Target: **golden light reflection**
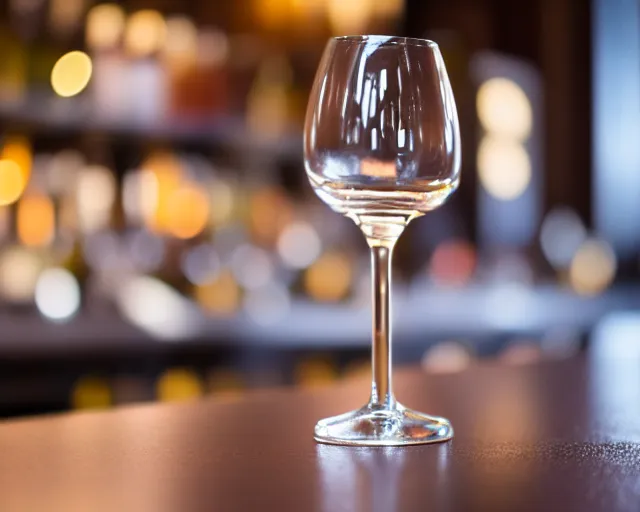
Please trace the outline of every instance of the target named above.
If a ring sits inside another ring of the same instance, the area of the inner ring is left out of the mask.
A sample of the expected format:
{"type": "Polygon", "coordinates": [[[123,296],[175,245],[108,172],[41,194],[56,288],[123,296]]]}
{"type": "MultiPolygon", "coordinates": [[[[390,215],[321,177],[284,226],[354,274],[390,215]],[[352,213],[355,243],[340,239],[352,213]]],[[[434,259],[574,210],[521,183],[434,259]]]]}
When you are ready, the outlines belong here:
{"type": "Polygon", "coordinates": [[[55,64],[52,70],[50,79],[52,88],[56,94],[62,97],[71,97],[77,95],[85,89],[91,79],[93,66],[91,59],[86,53],[79,51],[72,51],[62,56],[55,64]]]}
{"type": "Polygon", "coordinates": [[[161,49],[165,41],[167,29],[165,20],[161,13],[155,10],[145,9],[133,13],[129,18],[126,25],[124,37],[124,45],[127,52],[136,57],[144,57],[152,54],[161,49]]]}
{"type": "Polygon", "coordinates": [[[85,30],[87,46],[95,50],[102,50],[112,48],[118,45],[122,36],[125,25],[125,13],[121,6],[113,3],[107,3],[94,6],[88,11],[85,30]]]}
{"type": "Polygon", "coordinates": [[[227,271],[220,274],[216,280],[210,283],[195,287],[194,290],[195,297],[200,306],[206,311],[218,316],[231,316],[239,309],[241,296],[240,289],[231,272],[227,271]]]}
{"type": "Polygon", "coordinates": [[[24,197],[19,201],[17,209],[17,234],[20,242],[26,246],[33,247],[45,246],[52,242],[55,232],[55,211],[53,201],[45,195],[37,194],[32,194],[24,197]]]}
{"type": "Polygon", "coordinates": [[[158,380],[156,388],[157,396],[159,400],[165,402],[188,401],[202,396],[204,392],[204,386],[199,376],[194,372],[190,370],[181,368],[173,368],[164,372],[158,380]]]}
{"type": "Polygon", "coordinates": [[[186,239],[193,238],[202,232],[207,225],[209,217],[209,204],[207,195],[201,188],[194,184],[184,184],[177,189],[169,196],[167,206],[168,213],[167,220],[167,228],[169,233],[177,238],[186,239]]]}
{"type": "Polygon", "coordinates": [[[478,150],[477,163],[480,181],[488,193],[498,199],[506,201],[513,200],[523,194],[530,182],[532,172],[530,158],[524,147],[518,141],[490,136],[486,136],[481,142],[478,150]]]}
{"type": "Polygon", "coordinates": [[[79,379],[75,384],[72,391],[71,401],[74,409],[101,409],[108,408],[113,404],[112,396],[112,392],[108,382],[103,378],[90,376],[79,379]]]}
{"type": "Polygon", "coordinates": [[[339,252],[327,252],[320,257],[313,265],[306,270],[304,278],[304,283],[305,289],[310,296],[316,300],[321,301],[337,301],[345,297],[350,290],[353,272],[351,262],[347,256],[339,252]]]}
{"type": "Polygon", "coordinates": [[[13,203],[18,200],[26,187],[26,183],[20,168],[17,163],[12,160],[4,159],[0,159],[0,206],[8,205],[13,203]]]}
{"type": "Polygon", "coordinates": [[[571,286],[575,292],[581,295],[590,296],[596,295],[602,292],[611,285],[615,276],[617,266],[615,253],[609,244],[606,241],[590,239],[585,241],[579,248],[574,257],[571,263],[569,271],[569,281],[571,286]]]}
{"type": "Polygon", "coordinates": [[[297,364],[294,371],[294,377],[296,384],[305,387],[315,387],[329,384],[336,380],[338,376],[338,371],[334,362],[327,358],[323,357],[317,357],[304,360],[297,364]]]}

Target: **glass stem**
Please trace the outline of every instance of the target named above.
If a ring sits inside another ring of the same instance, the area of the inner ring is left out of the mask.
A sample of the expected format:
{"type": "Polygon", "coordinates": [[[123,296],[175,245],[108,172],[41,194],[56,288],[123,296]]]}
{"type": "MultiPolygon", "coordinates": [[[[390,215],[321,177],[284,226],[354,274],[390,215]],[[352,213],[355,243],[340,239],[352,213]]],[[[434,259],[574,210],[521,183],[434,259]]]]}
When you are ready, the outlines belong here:
{"type": "Polygon", "coordinates": [[[394,408],[396,403],[392,390],[391,322],[391,263],[392,253],[395,241],[385,241],[368,239],[372,255],[373,321],[372,356],[372,385],[371,404],[381,406],[385,408],[394,408]]]}

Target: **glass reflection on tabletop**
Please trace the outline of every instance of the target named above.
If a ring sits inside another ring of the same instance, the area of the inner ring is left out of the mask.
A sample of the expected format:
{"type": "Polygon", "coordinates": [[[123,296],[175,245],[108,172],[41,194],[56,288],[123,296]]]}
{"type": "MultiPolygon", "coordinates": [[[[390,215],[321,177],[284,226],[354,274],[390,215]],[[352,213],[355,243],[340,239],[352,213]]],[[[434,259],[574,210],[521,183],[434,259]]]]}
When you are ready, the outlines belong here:
{"type": "MultiPolygon", "coordinates": [[[[405,449],[396,447],[344,447],[333,445],[317,444],[316,451],[321,477],[321,494],[322,510],[328,512],[362,510],[369,510],[375,512],[388,512],[402,509],[403,495],[426,491],[433,486],[424,485],[427,479],[436,479],[437,494],[428,498],[436,507],[447,501],[447,488],[444,475],[448,465],[450,445],[429,446],[419,453],[415,451],[409,452],[405,449]],[[408,457],[419,457],[421,470],[418,474],[407,475],[406,464],[408,457]]],[[[413,501],[413,496],[409,496],[409,501],[413,501]]]]}

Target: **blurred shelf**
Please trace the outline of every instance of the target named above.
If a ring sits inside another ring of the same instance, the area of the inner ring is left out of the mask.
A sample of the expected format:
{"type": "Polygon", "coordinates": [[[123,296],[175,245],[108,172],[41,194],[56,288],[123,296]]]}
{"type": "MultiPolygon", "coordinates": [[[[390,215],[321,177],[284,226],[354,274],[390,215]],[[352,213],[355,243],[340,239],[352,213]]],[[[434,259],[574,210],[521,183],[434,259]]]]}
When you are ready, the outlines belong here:
{"type": "Polygon", "coordinates": [[[152,120],[138,119],[132,116],[109,119],[96,114],[89,103],[78,100],[68,100],[57,98],[42,98],[34,97],[19,104],[15,103],[0,102],[0,122],[12,129],[20,129],[46,135],[73,134],[85,132],[94,132],[114,137],[159,140],[177,144],[187,144],[222,147],[240,152],[253,151],[260,157],[273,159],[286,158],[302,160],[302,136],[291,134],[275,137],[260,137],[248,131],[242,117],[220,115],[214,119],[203,121],[173,118],[152,120]]]}
{"type": "MultiPolygon", "coordinates": [[[[228,320],[218,320],[206,317],[192,303],[189,320],[190,330],[184,336],[161,340],[113,315],[82,315],[67,324],[52,324],[35,315],[15,315],[3,314],[0,318],[0,357],[27,357],[58,353],[86,353],[107,351],[113,354],[136,350],[156,351],[168,346],[176,348],[195,344],[228,349],[260,348],[271,349],[366,349],[370,342],[370,312],[368,306],[324,305],[299,300],[293,303],[288,315],[273,325],[258,325],[243,314],[228,320]]],[[[538,338],[560,329],[585,335],[609,313],[640,309],[640,286],[619,286],[598,297],[584,298],[554,286],[517,287],[503,286],[477,286],[461,289],[438,289],[419,286],[396,294],[394,298],[394,344],[425,346],[436,341],[448,339],[464,340],[479,344],[497,339],[520,337],[538,338]]]]}

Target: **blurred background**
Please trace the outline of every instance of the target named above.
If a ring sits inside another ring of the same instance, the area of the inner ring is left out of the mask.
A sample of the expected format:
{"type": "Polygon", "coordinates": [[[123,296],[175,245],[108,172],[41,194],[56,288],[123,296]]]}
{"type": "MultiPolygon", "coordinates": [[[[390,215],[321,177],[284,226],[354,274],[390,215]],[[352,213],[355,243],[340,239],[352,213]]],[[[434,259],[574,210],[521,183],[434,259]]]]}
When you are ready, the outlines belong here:
{"type": "Polygon", "coordinates": [[[394,264],[394,356],[397,364],[420,364],[429,372],[459,372],[479,358],[513,365],[573,356],[614,332],[637,333],[634,312],[640,308],[640,8],[636,1],[506,0],[239,0],[235,2],[144,0],[103,3],[86,0],[5,0],[0,3],[0,413],[0,417],[119,405],[143,401],[188,399],[208,393],[237,396],[251,389],[284,385],[316,386],[369,373],[370,283],[368,249],[356,226],[319,202],[308,185],[302,162],[302,125],[308,92],[325,42],[332,35],[371,33],[427,37],[440,43],[457,101],[464,144],[461,188],[446,206],[414,222],[399,241],[394,264]]]}

